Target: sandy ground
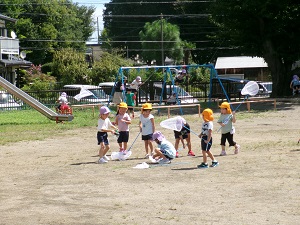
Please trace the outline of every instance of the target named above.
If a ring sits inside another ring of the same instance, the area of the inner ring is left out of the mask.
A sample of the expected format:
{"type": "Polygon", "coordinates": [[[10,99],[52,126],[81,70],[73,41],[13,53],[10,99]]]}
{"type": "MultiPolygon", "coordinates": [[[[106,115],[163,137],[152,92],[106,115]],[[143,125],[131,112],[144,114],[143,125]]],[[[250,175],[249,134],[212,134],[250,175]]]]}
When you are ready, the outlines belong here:
{"type": "MultiPolygon", "coordinates": [[[[140,137],[132,149],[134,154],[127,161],[111,161],[104,165],[97,164],[96,132],[94,127],[75,130],[67,132],[65,137],[41,141],[21,142],[6,146],[0,146],[0,157],[1,161],[0,172],[0,224],[273,224],[300,224],[300,145],[296,142],[300,138],[299,125],[300,106],[285,103],[278,106],[278,110],[259,113],[245,113],[237,118],[235,139],[241,146],[241,153],[235,156],[230,148],[227,156],[218,156],[220,152],[218,126],[215,121],[214,141],[212,150],[220,164],[217,168],[197,169],[196,166],[201,163],[202,157],[199,148],[199,140],[196,135],[192,135],[192,147],[197,156],[189,157],[186,149],[180,150],[180,157],[168,165],[153,165],[148,169],[133,169],[135,165],[147,161],[143,157],[145,153],[140,137]]],[[[191,125],[192,130],[199,132],[202,121],[194,114],[195,121],[191,125]]],[[[157,123],[157,129],[161,130],[169,140],[174,141],[172,131],[161,129],[157,123]]],[[[129,145],[138,133],[137,124],[131,126],[131,137],[129,145]]],[[[112,152],[117,150],[116,139],[110,138],[112,152]]]]}

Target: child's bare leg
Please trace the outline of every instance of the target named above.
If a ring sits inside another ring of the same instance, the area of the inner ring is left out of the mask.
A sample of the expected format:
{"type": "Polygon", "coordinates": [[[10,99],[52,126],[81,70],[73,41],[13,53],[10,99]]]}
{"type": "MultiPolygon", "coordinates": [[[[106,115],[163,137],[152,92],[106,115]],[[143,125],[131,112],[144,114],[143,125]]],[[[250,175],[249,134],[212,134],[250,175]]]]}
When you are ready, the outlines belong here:
{"type": "Polygon", "coordinates": [[[150,155],[152,155],[153,149],[153,145],[151,141],[149,139],[148,142],[150,148],[150,152],[147,153],[150,155]]]}
{"type": "Polygon", "coordinates": [[[203,163],[207,164],[205,163],[207,163],[207,152],[203,150],[202,151],[203,159],[203,163]]]}
{"type": "Polygon", "coordinates": [[[110,148],[110,145],[106,145],[104,150],[104,154],[105,156],[110,148]]]}
{"type": "Polygon", "coordinates": [[[191,150],[191,142],[190,133],[188,133],[188,137],[186,139],[189,153],[191,150]]]}
{"type": "Polygon", "coordinates": [[[148,140],[144,140],[144,143],[146,154],[148,154],[148,140]]]}
{"type": "Polygon", "coordinates": [[[100,143],[99,156],[101,159],[104,155],[104,151],[105,147],[104,143],[100,143]]]}
{"type": "Polygon", "coordinates": [[[123,142],[123,149],[126,150],[127,150],[127,142],[123,142]]]}
{"type": "Polygon", "coordinates": [[[154,152],[155,150],[155,153],[153,157],[154,158],[158,157],[161,158],[166,159],[166,158],[162,153],[159,148],[155,148],[154,152]]]}
{"type": "Polygon", "coordinates": [[[176,139],[175,140],[175,146],[174,146],[177,152],[178,150],[178,148],[180,139],[178,138],[176,139]]]}
{"type": "Polygon", "coordinates": [[[212,161],[215,161],[215,159],[213,155],[210,151],[207,151],[207,155],[209,156],[212,161]]]}

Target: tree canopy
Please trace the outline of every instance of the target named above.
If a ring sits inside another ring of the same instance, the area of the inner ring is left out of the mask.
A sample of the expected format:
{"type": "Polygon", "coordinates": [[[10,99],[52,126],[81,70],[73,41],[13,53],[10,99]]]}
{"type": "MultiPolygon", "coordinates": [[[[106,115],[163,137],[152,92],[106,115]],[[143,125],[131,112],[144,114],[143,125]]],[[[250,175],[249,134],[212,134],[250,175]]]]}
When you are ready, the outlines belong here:
{"type": "Polygon", "coordinates": [[[212,13],[212,19],[219,28],[220,32],[216,35],[220,39],[226,40],[226,44],[231,47],[238,48],[241,54],[251,56],[260,56],[264,58],[268,64],[271,73],[273,84],[273,96],[279,96],[290,95],[289,85],[292,75],[292,64],[296,61],[300,59],[300,44],[299,40],[300,32],[300,7],[299,2],[294,0],[278,1],[267,1],[253,0],[249,1],[229,0],[218,0],[213,4],[212,13]]]}
{"type": "Polygon", "coordinates": [[[42,0],[33,0],[29,1],[25,0],[0,0],[0,7],[1,13],[10,17],[18,19],[17,23],[8,28],[14,29],[20,41],[20,50],[23,50],[27,52],[27,59],[31,61],[35,64],[41,64],[52,61],[52,55],[55,50],[70,47],[78,50],[79,49],[85,50],[85,43],[91,35],[93,31],[93,27],[92,14],[96,11],[94,7],[79,6],[77,3],[73,3],[69,0],[50,0],[46,1],[42,0]]]}
{"type": "Polygon", "coordinates": [[[174,59],[176,61],[181,62],[183,58],[183,50],[178,26],[171,24],[162,19],[152,22],[154,23],[145,23],[144,30],[140,31],[139,35],[142,42],[142,48],[143,50],[142,55],[144,60],[150,63],[151,61],[155,59],[158,65],[163,65],[162,61],[167,57],[174,59]],[[162,51],[163,53],[163,60],[162,57],[162,51]]]}

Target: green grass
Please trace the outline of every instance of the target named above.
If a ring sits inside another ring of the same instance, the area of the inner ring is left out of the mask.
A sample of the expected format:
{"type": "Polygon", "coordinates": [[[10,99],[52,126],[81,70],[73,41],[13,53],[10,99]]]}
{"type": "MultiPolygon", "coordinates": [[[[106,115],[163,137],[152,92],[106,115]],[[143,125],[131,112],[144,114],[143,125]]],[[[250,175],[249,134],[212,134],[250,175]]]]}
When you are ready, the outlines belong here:
{"type": "MultiPolygon", "coordinates": [[[[97,112],[95,112],[95,116],[93,116],[92,110],[88,109],[81,110],[77,109],[73,111],[74,120],[69,122],[59,123],[58,124],[54,121],[49,119],[38,112],[34,110],[3,111],[0,112],[0,145],[4,145],[9,143],[21,141],[38,140],[42,140],[46,138],[61,135],[64,131],[78,128],[83,127],[95,127],[97,124],[97,112]]],[[[112,111],[112,115],[116,112],[112,111]]]]}

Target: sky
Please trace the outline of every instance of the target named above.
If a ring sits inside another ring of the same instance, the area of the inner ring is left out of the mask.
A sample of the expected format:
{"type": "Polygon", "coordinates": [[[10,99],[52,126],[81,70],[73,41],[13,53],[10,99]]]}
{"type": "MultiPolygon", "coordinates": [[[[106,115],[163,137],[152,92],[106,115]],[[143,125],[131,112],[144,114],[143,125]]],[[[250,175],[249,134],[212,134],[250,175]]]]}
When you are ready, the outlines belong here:
{"type": "MultiPolygon", "coordinates": [[[[92,6],[96,8],[95,12],[93,16],[94,21],[97,22],[97,17],[98,17],[98,21],[100,33],[102,31],[103,27],[103,17],[102,17],[104,6],[105,3],[109,3],[111,1],[109,0],[84,0],[78,1],[80,0],[75,0],[72,2],[76,3],[80,4],[79,5],[92,6]]],[[[86,43],[96,44],[97,42],[98,35],[97,34],[97,23],[95,25],[95,30],[96,30],[90,38],[90,40],[86,43]]]]}

